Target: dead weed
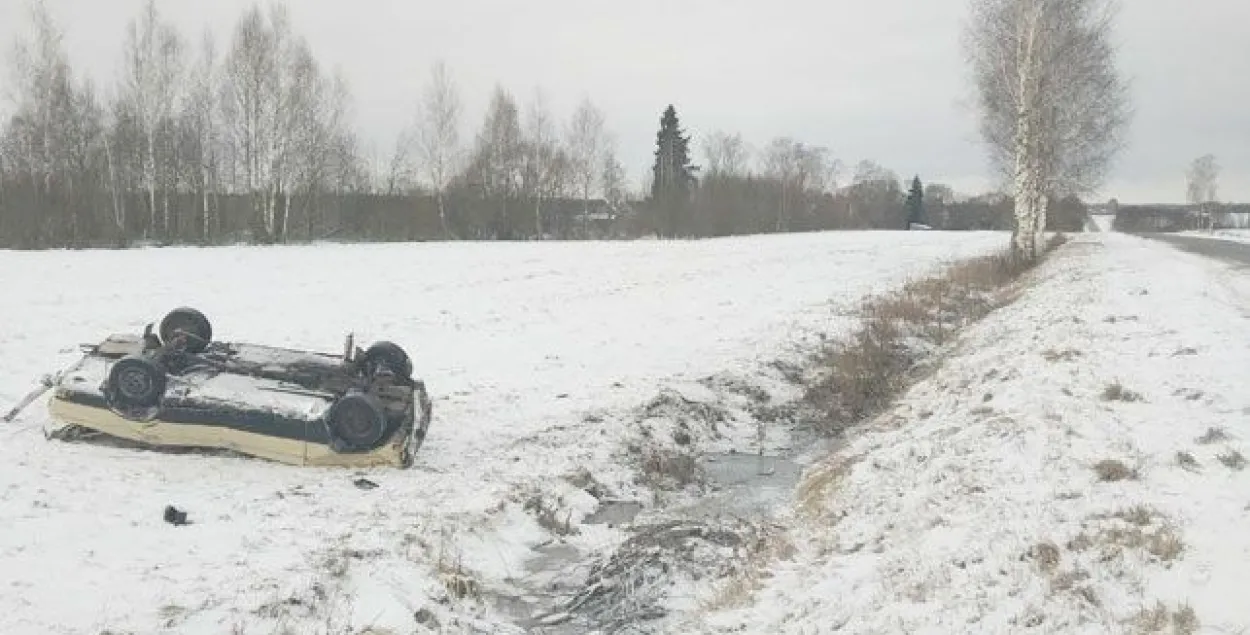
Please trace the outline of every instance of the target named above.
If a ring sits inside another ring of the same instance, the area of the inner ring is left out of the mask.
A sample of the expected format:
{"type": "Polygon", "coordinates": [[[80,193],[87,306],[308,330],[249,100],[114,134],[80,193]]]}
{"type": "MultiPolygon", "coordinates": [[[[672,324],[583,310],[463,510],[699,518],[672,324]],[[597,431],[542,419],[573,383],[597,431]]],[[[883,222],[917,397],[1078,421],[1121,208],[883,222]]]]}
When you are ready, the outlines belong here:
{"type": "Polygon", "coordinates": [[[1117,401],[1130,403],[1143,401],[1142,395],[1123,386],[1120,382],[1116,381],[1106,386],[1102,394],[1103,401],[1117,401]]]}
{"type": "Polygon", "coordinates": [[[1139,477],[1139,472],[1136,468],[1132,468],[1123,462],[1115,459],[1106,459],[1096,463],[1093,468],[1100,482],[1115,482],[1127,480],[1137,480],[1139,477]]]}

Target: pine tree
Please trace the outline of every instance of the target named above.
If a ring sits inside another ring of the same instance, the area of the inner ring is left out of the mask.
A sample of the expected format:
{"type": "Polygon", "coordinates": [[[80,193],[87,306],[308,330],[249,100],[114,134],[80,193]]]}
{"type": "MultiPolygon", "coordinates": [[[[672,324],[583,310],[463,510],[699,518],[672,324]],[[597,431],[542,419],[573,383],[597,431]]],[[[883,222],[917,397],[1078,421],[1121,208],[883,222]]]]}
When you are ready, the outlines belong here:
{"type": "Polygon", "coordinates": [[[690,164],[689,147],[689,137],[683,134],[674,106],[670,104],[663,113],[657,139],[651,197],[652,206],[659,214],[658,233],[670,237],[676,236],[683,225],[683,218],[694,182],[695,167],[690,164]]]}
{"type": "Polygon", "coordinates": [[[907,215],[907,221],[909,230],[913,224],[925,224],[925,213],[923,197],[923,186],[918,175],[913,180],[908,194],[906,199],[905,208],[907,215]]]}

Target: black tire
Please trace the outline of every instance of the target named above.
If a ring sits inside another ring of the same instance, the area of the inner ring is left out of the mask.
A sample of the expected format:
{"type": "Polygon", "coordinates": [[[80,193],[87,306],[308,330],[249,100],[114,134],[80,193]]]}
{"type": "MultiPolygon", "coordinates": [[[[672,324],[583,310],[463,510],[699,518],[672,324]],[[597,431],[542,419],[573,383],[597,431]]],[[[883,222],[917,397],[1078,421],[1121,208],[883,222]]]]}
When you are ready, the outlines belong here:
{"type": "Polygon", "coordinates": [[[164,343],[168,344],[180,333],[185,334],[185,351],[194,354],[202,352],[212,340],[212,327],[208,319],[198,310],[187,307],[180,307],[168,313],[161,322],[159,329],[159,336],[164,343]]]}
{"type": "Polygon", "coordinates": [[[125,408],[150,408],[158,405],[164,395],[167,384],[166,374],[160,367],[148,358],[137,356],[126,356],[114,363],[108,375],[106,389],[109,396],[114,405],[125,408]]]}
{"type": "Polygon", "coordinates": [[[382,439],[386,429],[386,418],[383,405],[377,397],[361,393],[353,393],[343,397],[333,404],[326,415],[326,424],[332,443],[336,447],[347,451],[372,449],[382,439]]]}
{"type": "Polygon", "coordinates": [[[410,379],[413,371],[411,359],[401,347],[389,341],[382,341],[373,344],[364,352],[361,358],[361,366],[367,376],[373,376],[380,368],[387,368],[395,375],[405,379],[410,379]]]}

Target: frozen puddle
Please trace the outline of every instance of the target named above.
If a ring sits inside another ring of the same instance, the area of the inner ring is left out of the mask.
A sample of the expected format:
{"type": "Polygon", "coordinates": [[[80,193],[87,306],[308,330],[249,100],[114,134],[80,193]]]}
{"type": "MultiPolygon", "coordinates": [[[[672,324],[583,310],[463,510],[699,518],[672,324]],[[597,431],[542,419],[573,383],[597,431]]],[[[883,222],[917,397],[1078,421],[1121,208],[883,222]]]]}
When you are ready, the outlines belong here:
{"type": "Polygon", "coordinates": [[[701,464],[713,493],[702,500],[689,511],[714,514],[723,513],[746,517],[767,515],[781,502],[788,498],[798,484],[803,469],[801,465],[787,458],[755,454],[724,453],[706,455],[701,464]]]}
{"type": "MultiPolygon", "coordinates": [[[[801,478],[803,467],[791,459],[774,456],[739,453],[712,453],[703,456],[699,462],[706,485],[711,491],[695,504],[663,515],[668,516],[705,516],[725,513],[737,516],[765,516],[792,493],[801,478]]],[[[585,519],[586,524],[607,525],[611,527],[629,526],[644,509],[644,505],[636,500],[603,500],[597,510],[585,519]]]]}
{"type": "Polygon", "coordinates": [[[598,525],[607,525],[611,527],[626,525],[632,522],[643,509],[643,505],[637,501],[625,500],[603,500],[594,513],[586,517],[585,524],[598,525]]]}
{"type": "Polygon", "coordinates": [[[566,543],[553,541],[534,550],[534,556],[527,562],[522,594],[493,596],[494,607],[513,618],[515,626],[548,634],[583,633],[588,629],[611,628],[626,623],[638,624],[665,616],[669,585],[677,578],[691,576],[697,579],[732,566],[723,551],[748,542],[756,530],[755,523],[767,521],[775,509],[789,499],[802,474],[802,466],[787,458],[745,453],[712,453],[699,458],[706,494],[693,505],[657,510],[639,519],[645,507],[639,501],[607,499],[584,523],[623,528],[631,537],[607,553],[585,553],[566,543]]]}

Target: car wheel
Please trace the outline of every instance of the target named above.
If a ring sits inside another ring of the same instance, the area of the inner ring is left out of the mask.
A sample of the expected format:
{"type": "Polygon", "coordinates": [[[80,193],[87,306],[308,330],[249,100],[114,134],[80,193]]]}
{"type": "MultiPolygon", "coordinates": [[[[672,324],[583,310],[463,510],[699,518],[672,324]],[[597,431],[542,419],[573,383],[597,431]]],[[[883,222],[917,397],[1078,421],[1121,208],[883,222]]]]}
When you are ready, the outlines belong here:
{"type": "Polygon", "coordinates": [[[386,419],[383,405],[377,397],[368,394],[354,393],[345,396],[333,404],[326,415],[327,426],[332,440],[342,447],[351,450],[361,450],[370,449],[381,440],[386,428],[386,419]]]}
{"type": "Polygon", "coordinates": [[[157,365],[147,358],[138,356],[126,356],[114,363],[109,373],[107,381],[107,391],[116,405],[128,408],[146,408],[158,405],[165,392],[167,382],[165,372],[157,365]]]}
{"type": "Polygon", "coordinates": [[[167,344],[179,334],[185,334],[186,351],[193,354],[199,353],[206,349],[212,338],[212,327],[208,319],[198,310],[187,307],[180,307],[167,314],[162,321],[159,328],[159,335],[162,341],[167,344]]]}
{"type": "Polygon", "coordinates": [[[413,369],[411,360],[405,351],[397,345],[388,341],[373,343],[364,353],[360,362],[367,376],[372,376],[381,368],[385,367],[396,375],[405,379],[411,378],[413,369]]]}

